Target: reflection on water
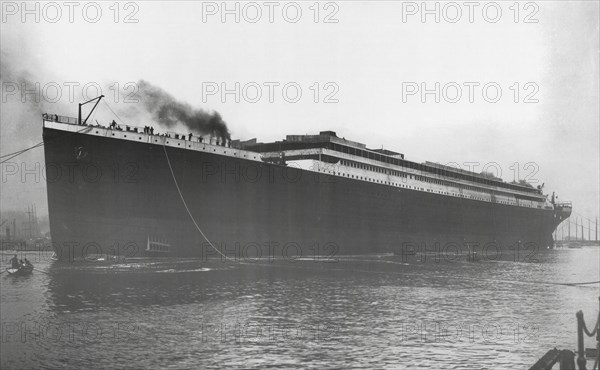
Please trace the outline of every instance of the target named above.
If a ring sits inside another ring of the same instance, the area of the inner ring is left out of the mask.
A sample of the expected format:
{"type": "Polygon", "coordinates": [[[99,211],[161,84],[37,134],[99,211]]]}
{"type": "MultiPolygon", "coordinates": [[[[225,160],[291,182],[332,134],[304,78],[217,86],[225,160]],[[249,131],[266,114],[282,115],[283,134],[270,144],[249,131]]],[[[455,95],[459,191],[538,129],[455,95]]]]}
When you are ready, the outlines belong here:
{"type": "MultiPolygon", "coordinates": [[[[31,258],[39,270],[26,277],[0,276],[2,328],[1,368],[123,368],[202,368],[279,366],[300,368],[387,367],[520,368],[531,365],[548,350],[555,347],[574,349],[576,344],[575,311],[582,309],[591,327],[598,312],[599,285],[571,286],[564,283],[599,281],[599,250],[596,246],[579,249],[553,250],[539,256],[537,263],[485,260],[470,262],[463,260],[406,260],[397,256],[354,257],[335,261],[264,261],[243,263],[193,260],[159,261],[142,260],[118,264],[90,263],[61,265],[50,262],[48,258],[31,258]]],[[[9,258],[3,258],[3,272],[9,258]]]]}

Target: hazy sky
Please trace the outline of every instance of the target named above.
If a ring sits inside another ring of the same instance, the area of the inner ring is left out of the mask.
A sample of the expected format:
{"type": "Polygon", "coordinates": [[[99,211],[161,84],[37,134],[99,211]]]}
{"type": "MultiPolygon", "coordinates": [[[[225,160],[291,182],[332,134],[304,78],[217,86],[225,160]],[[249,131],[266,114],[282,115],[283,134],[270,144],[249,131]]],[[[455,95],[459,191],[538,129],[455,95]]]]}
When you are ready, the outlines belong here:
{"type": "MultiPolygon", "coordinates": [[[[126,84],[144,79],[192,106],[221,113],[235,139],[281,140],[285,135],[332,130],[349,139],[402,152],[409,160],[459,163],[467,170],[468,162],[477,162],[478,173],[486,163],[498,162],[504,179],[511,181],[519,167],[519,177],[545,183],[545,192],[556,191],[561,200],[573,200],[575,211],[588,217],[597,217],[599,204],[599,1],[550,1],[522,2],[515,8],[512,1],[474,2],[472,9],[460,3],[427,2],[429,11],[439,6],[439,24],[432,13],[423,17],[422,2],[362,1],[313,2],[227,2],[230,13],[223,23],[221,2],[145,1],[120,4],[118,14],[112,2],[76,2],[70,23],[68,6],[40,3],[37,22],[35,3],[29,3],[30,14],[24,14],[20,2],[2,2],[1,44],[2,56],[2,155],[41,141],[39,109],[75,116],[83,85],[94,82],[101,86],[109,104],[134,124],[141,119],[126,114],[138,105],[122,102],[126,84]],[[35,104],[33,95],[22,96],[9,90],[23,79],[40,84],[41,104],[35,104]],[[239,103],[233,93],[208,95],[213,88],[235,90],[236,83],[240,84],[239,103]],[[435,90],[436,83],[440,83],[439,104],[434,93],[422,96],[421,89],[435,90]],[[69,104],[68,83],[76,83],[74,104],[69,104]],[[62,87],[61,96],[55,99],[57,85],[62,87]],[[239,23],[235,18],[236,3],[239,8],[239,23]],[[121,94],[116,102],[116,86],[121,94]],[[263,95],[257,97],[257,85],[263,95]],[[269,85],[274,91],[270,100],[269,85]]],[[[44,182],[30,178],[23,184],[10,175],[2,184],[2,211],[36,202],[41,213],[46,211],[44,182]]],[[[35,149],[20,161],[43,161],[43,149],[35,149]]],[[[113,119],[103,104],[95,118],[101,121],[113,119]]]]}

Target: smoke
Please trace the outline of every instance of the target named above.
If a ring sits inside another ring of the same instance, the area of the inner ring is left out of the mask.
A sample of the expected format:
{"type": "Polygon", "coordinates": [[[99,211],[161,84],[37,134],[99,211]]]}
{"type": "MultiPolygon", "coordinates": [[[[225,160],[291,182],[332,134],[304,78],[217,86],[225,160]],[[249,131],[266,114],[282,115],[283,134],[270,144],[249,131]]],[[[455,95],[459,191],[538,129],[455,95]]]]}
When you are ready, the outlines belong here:
{"type": "Polygon", "coordinates": [[[195,109],[188,104],[177,101],[174,97],[159,87],[155,86],[144,80],[140,80],[138,84],[140,100],[144,107],[151,115],[155,120],[169,128],[174,126],[178,123],[183,124],[190,129],[193,133],[202,135],[206,134],[228,140],[230,139],[230,134],[226,124],[218,112],[214,112],[210,113],[200,109],[195,109]]]}
{"type": "MultiPolygon", "coordinates": [[[[4,156],[30,147],[42,141],[42,111],[56,111],[56,104],[47,103],[37,94],[22,95],[24,90],[35,90],[37,77],[29,71],[38,69],[32,68],[21,61],[17,61],[15,56],[1,49],[0,54],[0,85],[2,90],[0,116],[0,154],[4,156]]],[[[7,212],[13,211],[22,215],[25,205],[33,204],[37,206],[40,215],[47,215],[47,205],[45,180],[41,175],[41,169],[44,165],[44,150],[39,147],[14,157],[5,157],[1,160],[5,162],[0,165],[3,179],[0,185],[0,219],[8,219],[7,212]]]]}
{"type": "Polygon", "coordinates": [[[18,64],[13,61],[10,55],[2,51],[0,61],[0,82],[2,89],[2,109],[0,112],[2,139],[2,153],[18,147],[32,143],[41,141],[41,117],[43,110],[48,108],[38,94],[23,95],[23,92],[28,89],[35,91],[36,82],[31,74],[26,70],[17,68],[18,64]]]}

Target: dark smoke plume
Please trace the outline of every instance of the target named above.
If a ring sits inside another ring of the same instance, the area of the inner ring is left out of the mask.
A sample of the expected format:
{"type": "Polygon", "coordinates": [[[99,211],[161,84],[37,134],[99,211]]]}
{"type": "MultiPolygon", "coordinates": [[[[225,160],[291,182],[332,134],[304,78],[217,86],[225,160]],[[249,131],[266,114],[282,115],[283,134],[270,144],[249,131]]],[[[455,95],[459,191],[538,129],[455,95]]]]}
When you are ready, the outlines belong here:
{"type": "Polygon", "coordinates": [[[217,112],[210,113],[200,109],[195,109],[188,104],[177,101],[174,97],[159,87],[155,86],[144,80],[140,80],[138,84],[140,100],[144,107],[153,117],[156,120],[167,127],[172,127],[178,123],[181,123],[188,127],[193,133],[200,134],[207,134],[229,140],[230,134],[226,124],[217,112]]]}

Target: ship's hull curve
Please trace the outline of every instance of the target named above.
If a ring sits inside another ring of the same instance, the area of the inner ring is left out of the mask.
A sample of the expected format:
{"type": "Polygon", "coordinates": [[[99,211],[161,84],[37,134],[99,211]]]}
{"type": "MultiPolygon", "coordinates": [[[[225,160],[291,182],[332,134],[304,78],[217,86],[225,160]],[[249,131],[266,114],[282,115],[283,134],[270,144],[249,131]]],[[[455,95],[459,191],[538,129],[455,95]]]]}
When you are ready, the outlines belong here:
{"type": "Polygon", "coordinates": [[[480,254],[498,255],[507,250],[535,253],[552,245],[552,232],[565,216],[556,210],[519,207],[448,196],[303,170],[288,166],[259,162],[220,153],[231,149],[214,146],[213,151],[197,151],[144,142],[137,142],[44,128],[46,172],[51,235],[59,259],[64,261],[99,255],[142,256],[198,256],[236,259],[273,258],[295,259],[301,257],[350,255],[380,253],[416,254],[420,252],[454,255],[478,250],[480,254]],[[168,245],[168,251],[149,250],[151,240],[168,245]]]}

